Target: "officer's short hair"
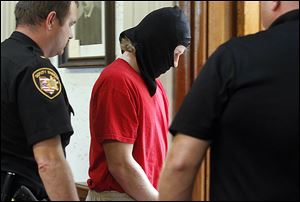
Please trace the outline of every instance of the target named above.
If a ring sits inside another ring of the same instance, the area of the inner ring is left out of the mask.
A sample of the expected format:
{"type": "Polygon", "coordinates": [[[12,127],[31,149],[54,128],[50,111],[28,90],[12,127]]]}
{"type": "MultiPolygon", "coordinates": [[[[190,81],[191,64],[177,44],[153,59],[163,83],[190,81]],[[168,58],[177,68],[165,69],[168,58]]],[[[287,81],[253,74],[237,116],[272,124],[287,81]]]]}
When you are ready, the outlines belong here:
{"type": "MultiPolygon", "coordinates": [[[[19,24],[33,25],[37,25],[47,18],[48,14],[52,11],[55,11],[60,24],[61,25],[63,25],[65,18],[69,12],[70,6],[72,1],[19,1],[16,5],[15,10],[16,26],[21,25],[19,24]]],[[[75,2],[78,8],[79,4],[78,1],[75,1],[75,2]]]]}
{"type": "Polygon", "coordinates": [[[134,46],[130,40],[131,39],[126,38],[128,37],[124,37],[121,39],[120,46],[122,51],[127,51],[131,53],[135,53],[136,51],[136,50],[134,46]]]}

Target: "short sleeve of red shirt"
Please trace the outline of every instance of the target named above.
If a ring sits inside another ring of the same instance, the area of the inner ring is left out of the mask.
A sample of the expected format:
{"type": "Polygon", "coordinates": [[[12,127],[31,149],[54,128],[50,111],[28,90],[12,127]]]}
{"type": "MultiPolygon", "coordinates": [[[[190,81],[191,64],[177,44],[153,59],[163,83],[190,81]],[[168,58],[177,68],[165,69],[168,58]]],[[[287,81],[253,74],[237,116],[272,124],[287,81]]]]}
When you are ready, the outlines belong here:
{"type": "Polygon", "coordinates": [[[134,99],[132,99],[128,90],[126,81],[121,78],[111,79],[113,78],[106,79],[104,78],[101,83],[97,83],[92,96],[91,107],[92,110],[91,115],[94,117],[91,117],[93,131],[97,133],[95,135],[99,144],[106,140],[116,140],[121,142],[133,144],[136,138],[138,123],[134,99]]]}

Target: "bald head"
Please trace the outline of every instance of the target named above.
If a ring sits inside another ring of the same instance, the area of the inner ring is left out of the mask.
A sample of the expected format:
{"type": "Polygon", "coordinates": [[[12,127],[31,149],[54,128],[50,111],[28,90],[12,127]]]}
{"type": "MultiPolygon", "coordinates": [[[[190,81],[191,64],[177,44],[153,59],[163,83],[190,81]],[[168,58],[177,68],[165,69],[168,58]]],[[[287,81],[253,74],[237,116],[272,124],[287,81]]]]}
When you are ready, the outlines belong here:
{"type": "Polygon", "coordinates": [[[261,10],[261,15],[262,23],[265,29],[269,28],[272,23],[280,16],[283,15],[283,14],[296,9],[299,9],[299,1],[262,1],[260,2],[261,10]]]}

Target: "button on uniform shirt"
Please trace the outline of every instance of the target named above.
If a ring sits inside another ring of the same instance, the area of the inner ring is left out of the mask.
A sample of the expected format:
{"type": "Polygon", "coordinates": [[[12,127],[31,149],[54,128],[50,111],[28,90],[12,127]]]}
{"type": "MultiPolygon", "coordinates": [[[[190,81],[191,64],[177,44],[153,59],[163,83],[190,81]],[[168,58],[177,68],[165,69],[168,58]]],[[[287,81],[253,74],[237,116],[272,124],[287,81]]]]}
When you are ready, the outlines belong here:
{"type": "Polygon", "coordinates": [[[14,32],[9,39],[5,40],[1,45],[1,170],[14,172],[21,176],[22,180],[28,186],[37,194],[42,188],[41,180],[39,176],[36,162],[33,153],[33,145],[39,142],[53,137],[57,135],[61,135],[63,150],[68,143],[73,131],[70,120],[70,112],[74,112],[69,104],[65,90],[58,72],[48,59],[44,57],[42,51],[35,42],[25,35],[19,32],[14,32]]]}

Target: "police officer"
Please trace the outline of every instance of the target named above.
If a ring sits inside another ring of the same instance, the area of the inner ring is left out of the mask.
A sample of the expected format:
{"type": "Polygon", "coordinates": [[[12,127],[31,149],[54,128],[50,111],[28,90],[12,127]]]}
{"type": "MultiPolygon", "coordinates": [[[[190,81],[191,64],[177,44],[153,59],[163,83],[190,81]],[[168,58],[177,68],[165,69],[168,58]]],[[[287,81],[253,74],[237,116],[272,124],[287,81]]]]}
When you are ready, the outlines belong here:
{"type": "Polygon", "coordinates": [[[63,1],[57,2],[53,1],[19,1],[16,5],[15,11],[16,21],[16,30],[10,37],[1,44],[1,200],[9,200],[21,185],[25,185],[38,199],[47,197],[51,200],[79,200],[71,170],[65,158],[65,148],[68,144],[73,131],[70,121],[71,108],[62,82],[58,72],[48,58],[61,54],[69,39],[72,38],[71,27],[76,22],[78,2],[72,1],[63,1]]]}
{"type": "Polygon", "coordinates": [[[204,155],[209,145],[211,145],[211,176],[210,197],[211,201],[272,201],[276,200],[293,201],[299,201],[299,41],[299,1],[261,1],[261,16],[266,30],[251,35],[233,39],[220,46],[208,60],[184,101],[170,128],[175,137],[159,182],[160,200],[186,200],[191,199],[193,183],[204,155]]]}

